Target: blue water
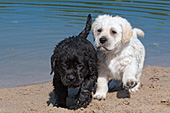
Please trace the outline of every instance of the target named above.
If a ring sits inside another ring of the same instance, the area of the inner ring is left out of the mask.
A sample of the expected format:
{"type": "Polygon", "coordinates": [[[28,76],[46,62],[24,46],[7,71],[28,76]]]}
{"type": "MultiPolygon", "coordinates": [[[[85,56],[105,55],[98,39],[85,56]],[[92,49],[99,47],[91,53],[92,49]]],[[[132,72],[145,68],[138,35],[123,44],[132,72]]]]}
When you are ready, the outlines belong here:
{"type": "MultiPolygon", "coordinates": [[[[143,29],[145,33],[145,37],[140,39],[144,45],[146,49],[146,55],[145,66],[148,65],[168,67],[170,66],[170,21],[170,0],[85,0],[87,1],[81,0],[36,0],[6,0],[4,1],[0,0],[0,88],[12,87],[48,81],[52,80],[52,76],[49,75],[50,71],[50,58],[54,48],[57,43],[67,37],[78,34],[84,27],[86,21],[86,17],[90,12],[93,16],[93,20],[99,15],[106,14],[110,14],[114,16],[118,15],[125,18],[135,27],[143,29]]],[[[94,44],[93,38],[91,33],[88,38],[94,44]]]]}

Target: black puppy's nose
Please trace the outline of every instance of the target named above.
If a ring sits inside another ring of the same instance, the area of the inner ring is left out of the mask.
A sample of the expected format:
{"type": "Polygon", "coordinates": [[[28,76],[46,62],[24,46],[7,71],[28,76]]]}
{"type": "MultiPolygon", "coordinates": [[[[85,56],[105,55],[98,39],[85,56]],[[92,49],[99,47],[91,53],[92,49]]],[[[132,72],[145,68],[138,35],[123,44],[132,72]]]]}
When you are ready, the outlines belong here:
{"type": "Polygon", "coordinates": [[[104,36],[100,38],[100,43],[103,44],[107,41],[106,36],[105,38],[104,36]]]}
{"type": "Polygon", "coordinates": [[[74,81],[75,80],[75,76],[71,75],[68,76],[68,77],[70,81],[74,81]]]}

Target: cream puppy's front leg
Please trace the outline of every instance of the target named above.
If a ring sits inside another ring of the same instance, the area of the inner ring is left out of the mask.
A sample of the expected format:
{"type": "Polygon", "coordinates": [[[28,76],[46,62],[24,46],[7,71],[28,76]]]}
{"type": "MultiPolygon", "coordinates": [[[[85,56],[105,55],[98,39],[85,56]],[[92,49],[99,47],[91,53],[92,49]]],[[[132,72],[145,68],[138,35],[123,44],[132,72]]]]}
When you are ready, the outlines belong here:
{"type": "Polygon", "coordinates": [[[106,76],[102,76],[100,73],[99,76],[97,80],[97,87],[96,92],[93,96],[94,99],[102,100],[100,99],[106,99],[106,95],[108,91],[108,77],[106,76]]]}
{"type": "Polygon", "coordinates": [[[123,81],[123,86],[124,88],[129,90],[130,92],[133,91],[137,91],[138,89],[139,88],[136,89],[135,86],[137,86],[141,83],[137,83],[140,82],[136,79],[137,69],[138,71],[138,66],[134,63],[135,64],[131,64],[126,67],[124,73],[123,74],[122,83],[123,81]],[[137,90],[134,90],[132,89],[134,88],[137,90]]]}

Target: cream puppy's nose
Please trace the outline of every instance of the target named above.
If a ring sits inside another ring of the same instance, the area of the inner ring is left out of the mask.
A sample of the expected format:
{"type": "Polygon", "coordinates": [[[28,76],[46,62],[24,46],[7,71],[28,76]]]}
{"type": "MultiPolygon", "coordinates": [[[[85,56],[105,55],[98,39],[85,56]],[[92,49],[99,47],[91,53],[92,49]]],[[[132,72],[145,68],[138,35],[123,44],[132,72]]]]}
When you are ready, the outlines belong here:
{"type": "Polygon", "coordinates": [[[103,36],[99,39],[101,44],[104,44],[107,40],[105,36],[103,36]]]}

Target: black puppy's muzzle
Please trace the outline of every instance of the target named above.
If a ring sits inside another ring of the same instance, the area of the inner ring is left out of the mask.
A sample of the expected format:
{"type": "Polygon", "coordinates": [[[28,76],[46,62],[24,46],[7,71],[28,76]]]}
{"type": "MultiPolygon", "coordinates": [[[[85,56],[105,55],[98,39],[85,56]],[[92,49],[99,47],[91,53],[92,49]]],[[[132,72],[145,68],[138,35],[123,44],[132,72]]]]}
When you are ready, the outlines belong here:
{"type": "Polygon", "coordinates": [[[77,74],[75,73],[71,73],[67,74],[65,78],[67,79],[65,79],[68,85],[72,85],[76,84],[76,83],[78,80],[77,74]]]}
{"type": "Polygon", "coordinates": [[[62,80],[63,85],[70,87],[76,87],[80,86],[84,79],[84,78],[81,77],[81,74],[78,74],[78,73],[71,70],[71,71],[68,72],[68,73],[61,77],[61,82],[62,80]]]}
{"type": "Polygon", "coordinates": [[[70,82],[75,81],[76,77],[73,75],[68,75],[67,78],[70,82]]]}

